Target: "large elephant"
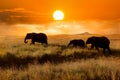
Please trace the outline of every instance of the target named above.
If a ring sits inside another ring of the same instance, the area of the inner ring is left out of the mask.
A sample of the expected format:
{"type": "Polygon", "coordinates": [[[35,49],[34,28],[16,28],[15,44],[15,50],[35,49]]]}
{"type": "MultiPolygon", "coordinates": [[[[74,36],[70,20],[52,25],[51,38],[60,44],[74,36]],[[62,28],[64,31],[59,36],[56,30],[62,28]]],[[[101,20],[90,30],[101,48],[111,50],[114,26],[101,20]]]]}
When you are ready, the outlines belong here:
{"type": "Polygon", "coordinates": [[[84,48],[85,47],[85,43],[84,40],[80,39],[74,39],[69,42],[68,47],[72,46],[73,47],[79,47],[84,48]]]}
{"type": "Polygon", "coordinates": [[[91,49],[95,47],[99,52],[99,48],[103,48],[103,53],[105,53],[106,48],[108,50],[110,54],[112,54],[109,46],[110,44],[110,40],[106,37],[102,36],[104,37],[98,37],[92,36],[94,37],[89,37],[86,42],[86,46],[87,44],[91,44],[91,49]]]}
{"type": "Polygon", "coordinates": [[[35,42],[38,42],[42,44],[48,44],[47,39],[47,35],[43,33],[27,33],[27,34],[24,40],[24,44],[25,43],[29,42],[27,40],[31,39],[31,44],[35,44],[35,42]]]}

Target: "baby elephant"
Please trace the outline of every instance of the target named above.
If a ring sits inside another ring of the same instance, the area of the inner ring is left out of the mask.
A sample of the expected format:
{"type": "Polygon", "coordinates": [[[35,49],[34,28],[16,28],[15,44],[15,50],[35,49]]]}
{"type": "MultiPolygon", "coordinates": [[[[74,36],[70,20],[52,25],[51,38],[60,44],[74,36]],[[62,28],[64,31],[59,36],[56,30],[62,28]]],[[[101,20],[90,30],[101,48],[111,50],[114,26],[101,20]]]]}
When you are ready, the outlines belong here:
{"type": "Polygon", "coordinates": [[[84,40],[80,39],[73,39],[75,40],[71,40],[68,45],[68,47],[72,46],[73,47],[79,47],[84,48],[85,47],[85,43],[84,40]]]}

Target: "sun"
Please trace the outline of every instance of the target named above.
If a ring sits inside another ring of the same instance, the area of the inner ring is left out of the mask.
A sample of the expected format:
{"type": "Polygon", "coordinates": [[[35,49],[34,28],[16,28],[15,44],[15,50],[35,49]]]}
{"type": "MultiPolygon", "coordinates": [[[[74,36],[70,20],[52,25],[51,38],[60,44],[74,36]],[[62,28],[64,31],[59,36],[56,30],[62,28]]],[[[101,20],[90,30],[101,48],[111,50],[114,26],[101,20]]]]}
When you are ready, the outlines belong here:
{"type": "Polygon", "coordinates": [[[54,20],[63,20],[64,19],[64,15],[63,11],[59,10],[55,10],[57,11],[54,11],[53,16],[54,20]]]}

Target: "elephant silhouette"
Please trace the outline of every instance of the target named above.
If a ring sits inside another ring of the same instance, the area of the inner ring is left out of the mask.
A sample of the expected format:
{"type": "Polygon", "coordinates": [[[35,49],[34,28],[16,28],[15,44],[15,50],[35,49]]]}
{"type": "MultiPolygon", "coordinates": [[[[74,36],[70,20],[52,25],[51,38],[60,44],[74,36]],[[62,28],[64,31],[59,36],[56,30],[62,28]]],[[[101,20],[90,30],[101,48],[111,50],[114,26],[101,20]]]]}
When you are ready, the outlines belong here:
{"type": "Polygon", "coordinates": [[[24,38],[24,43],[27,43],[29,39],[31,39],[31,43],[29,44],[35,44],[35,42],[38,42],[42,44],[48,44],[47,39],[47,35],[44,33],[27,33],[25,39],[24,38]]]}
{"type": "Polygon", "coordinates": [[[99,51],[99,48],[103,48],[103,53],[105,53],[106,48],[109,52],[109,54],[112,54],[109,46],[110,44],[110,40],[106,37],[105,36],[101,37],[91,36],[93,37],[89,37],[86,42],[86,46],[87,44],[91,44],[91,49],[95,48],[94,47],[99,51]]]}
{"type": "Polygon", "coordinates": [[[74,39],[69,42],[68,47],[72,46],[73,47],[79,47],[84,48],[85,47],[85,43],[84,40],[80,39],[74,39]]]}

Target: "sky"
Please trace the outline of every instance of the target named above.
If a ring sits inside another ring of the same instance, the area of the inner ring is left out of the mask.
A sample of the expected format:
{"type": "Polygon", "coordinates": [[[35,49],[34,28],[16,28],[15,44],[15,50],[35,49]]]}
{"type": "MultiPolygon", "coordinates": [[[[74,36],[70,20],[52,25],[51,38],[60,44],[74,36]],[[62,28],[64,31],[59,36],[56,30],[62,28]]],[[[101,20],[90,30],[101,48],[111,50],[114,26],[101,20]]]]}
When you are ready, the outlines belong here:
{"type": "Polygon", "coordinates": [[[15,34],[19,31],[21,30],[21,36],[23,33],[23,35],[28,32],[44,32],[50,34],[67,34],[72,33],[70,32],[77,34],[75,33],[87,32],[96,33],[96,29],[98,33],[114,33],[119,30],[120,30],[120,0],[0,0],[0,30],[1,34],[6,34],[6,35],[10,33],[14,35],[15,34]],[[63,21],[54,21],[52,16],[54,11],[59,9],[63,11],[65,17],[63,21]]]}

